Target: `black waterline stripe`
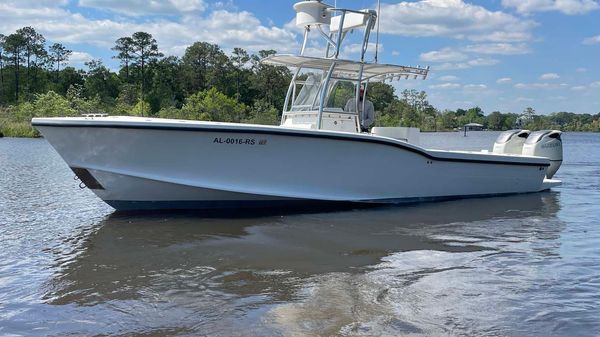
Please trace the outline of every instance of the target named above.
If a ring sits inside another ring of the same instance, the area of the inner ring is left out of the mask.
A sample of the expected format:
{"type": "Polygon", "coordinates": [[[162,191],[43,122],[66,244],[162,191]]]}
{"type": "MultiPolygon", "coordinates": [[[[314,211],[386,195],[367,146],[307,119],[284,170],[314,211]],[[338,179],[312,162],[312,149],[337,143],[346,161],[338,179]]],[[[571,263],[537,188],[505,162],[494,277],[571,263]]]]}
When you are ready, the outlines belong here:
{"type": "Polygon", "coordinates": [[[167,126],[120,125],[118,124],[98,124],[94,125],[88,124],[61,124],[32,122],[32,126],[62,127],[83,128],[106,128],[129,129],[175,130],[182,131],[193,131],[212,132],[256,134],[267,134],[289,136],[313,138],[322,138],[349,141],[373,143],[395,147],[419,154],[430,159],[441,161],[456,162],[466,162],[488,164],[519,165],[534,166],[549,166],[549,163],[508,162],[508,161],[450,158],[436,157],[426,152],[396,143],[381,139],[373,139],[349,137],[342,135],[320,134],[312,134],[260,129],[261,130],[217,128],[193,127],[167,126]]]}

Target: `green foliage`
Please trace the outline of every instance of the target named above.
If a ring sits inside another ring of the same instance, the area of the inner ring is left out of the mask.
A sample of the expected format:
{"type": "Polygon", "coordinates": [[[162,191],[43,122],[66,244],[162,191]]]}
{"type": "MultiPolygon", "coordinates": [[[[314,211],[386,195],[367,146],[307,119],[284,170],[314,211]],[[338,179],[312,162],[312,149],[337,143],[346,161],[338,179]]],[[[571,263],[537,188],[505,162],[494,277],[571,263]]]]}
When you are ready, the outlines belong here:
{"type": "Polygon", "coordinates": [[[133,60],[135,51],[134,46],[134,40],[130,37],[121,37],[115,41],[115,47],[111,48],[113,50],[118,52],[118,54],[112,57],[120,60],[124,70],[125,74],[125,80],[129,82],[129,67],[133,60]]]}
{"type": "Polygon", "coordinates": [[[136,104],[131,110],[131,115],[138,116],[148,116],[150,112],[150,104],[147,102],[143,100],[139,100],[136,104]]]}
{"type": "Polygon", "coordinates": [[[280,117],[279,115],[279,111],[268,102],[263,99],[256,101],[252,107],[249,112],[249,119],[244,120],[245,123],[255,124],[272,125],[278,125],[280,117]]]}
{"type": "Polygon", "coordinates": [[[186,119],[181,110],[173,106],[168,106],[170,107],[165,107],[161,109],[158,113],[159,118],[179,119],[186,119]]]}
{"type": "Polygon", "coordinates": [[[76,69],[72,67],[67,67],[60,71],[57,76],[53,76],[51,86],[53,91],[65,95],[68,89],[73,85],[85,86],[85,71],[76,69]]]}
{"type": "Polygon", "coordinates": [[[346,103],[350,99],[355,99],[356,95],[355,86],[351,82],[345,81],[337,81],[334,86],[331,92],[329,99],[327,103],[327,107],[334,108],[345,108],[346,103]]]}
{"type": "MultiPolygon", "coordinates": [[[[430,129],[433,130],[436,128],[436,119],[434,115],[438,112],[431,106],[427,100],[427,96],[424,91],[418,92],[415,90],[404,90],[401,95],[401,99],[393,98],[389,103],[381,102],[376,103],[379,106],[384,106],[383,111],[379,112],[379,117],[376,121],[376,125],[381,126],[397,126],[420,127],[424,130],[430,129]]],[[[381,87],[380,91],[385,93],[388,89],[381,87]]],[[[382,97],[390,97],[389,92],[382,97]]]]}
{"type": "Polygon", "coordinates": [[[376,110],[375,126],[399,126],[403,125],[403,118],[406,114],[406,110],[411,108],[404,102],[397,99],[395,99],[381,111],[376,110]]]}
{"type": "Polygon", "coordinates": [[[117,104],[122,104],[127,106],[131,106],[135,105],[140,98],[138,92],[138,90],[136,86],[132,84],[125,84],[120,87],[120,91],[118,96],[116,100],[117,104]]]}
{"type": "Polygon", "coordinates": [[[457,119],[459,128],[469,123],[474,123],[485,124],[485,117],[483,111],[478,107],[474,107],[465,111],[459,115],[457,119]]]}
{"type": "Polygon", "coordinates": [[[59,72],[60,70],[60,65],[64,64],[68,59],[68,58],[72,53],[72,51],[67,49],[66,47],[59,43],[55,43],[49,47],[49,51],[51,60],[56,64],[56,71],[59,72]]]}
{"type": "MultiPolygon", "coordinates": [[[[230,60],[220,48],[218,45],[205,42],[196,42],[187,48],[182,60],[184,71],[185,88],[188,93],[193,93],[205,90],[213,87],[222,92],[227,92],[229,87],[226,74],[231,67],[230,60]]],[[[233,92],[228,93],[233,95],[233,92]]]]}
{"type": "Polygon", "coordinates": [[[145,99],[150,103],[153,114],[164,107],[168,107],[172,106],[181,107],[185,99],[185,94],[182,81],[183,73],[181,62],[177,57],[171,56],[162,59],[155,63],[151,66],[148,74],[150,86],[148,94],[145,99]]]}
{"type": "Polygon", "coordinates": [[[7,58],[12,64],[12,68],[14,75],[14,101],[19,103],[20,86],[19,88],[20,80],[20,72],[21,64],[24,60],[23,56],[26,43],[25,37],[17,31],[16,33],[6,36],[3,43],[3,48],[7,54],[7,58]]]}
{"type": "Polygon", "coordinates": [[[226,122],[241,122],[246,116],[247,107],[242,103],[220,92],[214,87],[207,90],[196,93],[187,98],[185,103],[182,108],[181,111],[185,119],[202,120],[226,122]]]}
{"type": "Polygon", "coordinates": [[[7,137],[39,137],[39,132],[33,128],[28,120],[26,121],[17,120],[16,117],[18,108],[14,106],[9,106],[5,107],[0,107],[0,134],[7,137]]]}
{"type": "Polygon", "coordinates": [[[33,101],[24,103],[16,107],[3,108],[0,118],[0,130],[5,136],[26,137],[36,137],[40,134],[31,127],[30,120],[35,117],[52,117],[75,116],[80,115],[70,106],[70,102],[62,96],[52,91],[42,94],[38,94],[33,101]]]}
{"type": "Polygon", "coordinates": [[[105,111],[105,107],[102,103],[99,94],[90,99],[86,99],[83,95],[83,89],[81,85],[72,85],[67,91],[66,97],[69,102],[71,107],[80,114],[94,114],[101,113],[105,111]]]}
{"type": "Polygon", "coordinates": [[[133,84],[123,84],[120,88],[119,94],[116,100],[115,99],[115,104],[112,108],[112,114],[123,115],[128,115],[132,114],[132,110],[139,100],[139,96],[137,86],[133,84]]]}
{"type": "Polygon", "coordinates": [[[500,112],[498,111],[494,111],[487,117],[486,124],[487,128],[497,130],[502,130],[504,125],[505,116],[500,112]]]}
{"type": "Polygon", "coordinates": [[[394,92],[394,88],[390,85],[385,83],[379,82],[375,82],[368,85],[367,98],[373,102],[375,110],[378,111],[382,111],[396,99],[394,92]]]}
{"type": "Polygon", "coordinates": [[[438,118],[438,130],[452,130],[456,128],[458,128],[458,122],[457,113],[454,111],[448,110],[444,110],[441,114],[440,118],[438,118]]]}
{"type": "Polygon", "coordinates": [[[274,50],[261,50],[258,55],[253,55],[251,59],[252,67],[254,74],[252,78],[251,84],[255,93],[256,99],[264,99],[274,106],[281,107],[283,106],[285,95],[292,76],[291,72],[286,67],[282,67],[267,65],[260,62],[260,59],[276,54],[274,50]]]}
{"type": "MultiPolygon", "coordinates": [[[[139,69],[139,81],[141,92],[141,96],[142,100],[145,100],[146,86],[146,78],[147,66],[153,63],[163,55],[159,50],[157,42],[150,33],[143,32],[135,32],[131,37],[127,37],[116,40],[116,45],[113,49],[120,53],[116,56],[124,62],[127,68],[126,75],[126,81],[129,81],[129,62],[132,62],[139,69]]],[[[145,109],[140,112],[145,113],[145,109]]],[[[116,93],[113,97],[117,97],[116,93]]]]}
{"type": "Polygon", "coordinates": [[[0,121],[0,132],[3,136],[8,137],[21,137],[34,138],[40,136],[39,132],[33,128],[29,122],[18,122],[0,121]]]}
{"type": "Polygon", "coordinates": [[[84,88],[87,97],[99,97],[102,101],[107,102],[114,100],[118,96],[119,92],[120,80],[118,76],[105,67],[100,59],[96,60],[92,60],[85,63],[86,66],[88,66],[88,70],[86,74],[84,88]]]}
{"type": "Polygon", "coordinates": [[[247,104],[251,103],[253,99],[252,94],[251,85],[252,70],[247,67],[251,59],[250,55],[243,48],[234,48],[230,59],[234,70],[232,75],[235,85],[235,98],[244,103],[247,104]]]}
{"type": "Polygon", "coordinates": [[[34,101],[21,104],[18,109],[17,114],[17,120],[22,121],[28,121],[34,117],[55,117],[78,116],[79,114],[76,110],[72,108],[70,102],[64,97],[52,91],[50,91],[44,94],[38,94],[34,101]]]}

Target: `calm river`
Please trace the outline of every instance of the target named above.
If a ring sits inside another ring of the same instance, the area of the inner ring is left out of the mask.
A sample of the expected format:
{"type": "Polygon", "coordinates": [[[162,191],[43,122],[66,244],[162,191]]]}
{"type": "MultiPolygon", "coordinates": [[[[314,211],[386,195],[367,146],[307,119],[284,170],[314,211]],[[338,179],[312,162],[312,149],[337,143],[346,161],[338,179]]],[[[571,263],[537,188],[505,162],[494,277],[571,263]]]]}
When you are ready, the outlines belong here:
{"type": "MultiPolygon", "coordinates": [[[[563,135],[565,160],[556,177],[565,183],[551,192],[524,195],[327,212],[228,218],[185,214],[131,215],[117,214],[87,190],[80,190],[69,169],[44,139],[0,139],[0,336],[91,335],[132,336],[400,336],[600,336],[600,134],[568,133],[563,135]]],[[[422,141],[427,147],[489,149],[498,133],[472,131],[467,138],[460,133],[422,134],[422,141]]]]}

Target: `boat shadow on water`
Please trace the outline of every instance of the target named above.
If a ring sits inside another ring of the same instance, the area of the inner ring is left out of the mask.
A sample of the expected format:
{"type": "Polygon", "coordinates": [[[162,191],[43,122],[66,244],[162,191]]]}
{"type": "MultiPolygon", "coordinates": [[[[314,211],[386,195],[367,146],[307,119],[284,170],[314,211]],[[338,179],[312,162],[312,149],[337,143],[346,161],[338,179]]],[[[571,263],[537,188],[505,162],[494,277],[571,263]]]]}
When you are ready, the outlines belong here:
{"type": "Polygon", "coordinates": [[[214,218],[185,213],[159,213],[148,215],[114,213],[92,229],[73,251],[72,259],[56,258],[56,274],[46,286],[45,301],[52,304],[91,304],[117,300],[132,300],[144,297],[146,293],[192,292],[197,296],[214,291],[243,296],[270,293],[275,301],[286,301],[294,298],[298,281],[320,274],[335,272],[363,272],[392,253],[414,251],[439,251],[452,253],[486,251],[492,254],[500,250],[486,242],[524,234],[523,240],[552,240],[558,238],[561,229],[555,215],[560,208],[556,191],[535,194],[360,209],[322,213],[223,218],[214,218]]]}

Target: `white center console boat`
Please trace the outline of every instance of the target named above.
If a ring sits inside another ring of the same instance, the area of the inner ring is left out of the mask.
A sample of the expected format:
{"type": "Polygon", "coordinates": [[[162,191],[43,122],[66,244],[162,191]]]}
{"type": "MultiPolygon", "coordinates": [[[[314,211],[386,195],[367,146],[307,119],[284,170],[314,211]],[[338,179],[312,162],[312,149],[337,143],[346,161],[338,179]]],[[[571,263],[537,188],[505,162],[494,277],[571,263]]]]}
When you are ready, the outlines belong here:
{"type": "Polygon", "coordinates": [[[274,55],[262,60],[267,64],[291,67],[294,71],[285,102],[280,126],[271,126],[119,116],[113,117],[35,118],[31,122],[64,159],[84,185],[111,206],[119,210],[160,209],[205,209],[267,207],[312,202],[391,203],[536,192],[558,185],[560,181],[550,179],[562,161],[562,147],[559,130],[523,135],[516,131],[499,137],[497,149],[492,152],[445,151],[421,148],[418,144],[418,130],[410,128],[374,128],[371,133],[361,132],[360,115],[366,101],[360,101],[360,88],[368,90],[369,83],[376,81],[427,78],[427,68],[365,62],[370,35],[377,19],[376,11],[334,8],[318,1],[303,1],[296,4],[297,24],[306,30],[300,55],[274,55]],[[339,59],[340,50],[348,33],[353,30],[362,31],[361,57],[356,60],[339,59]],[[324,57],[305,57],[304,52],[310,33],[317,33],[327,44],[324,57]]]}

